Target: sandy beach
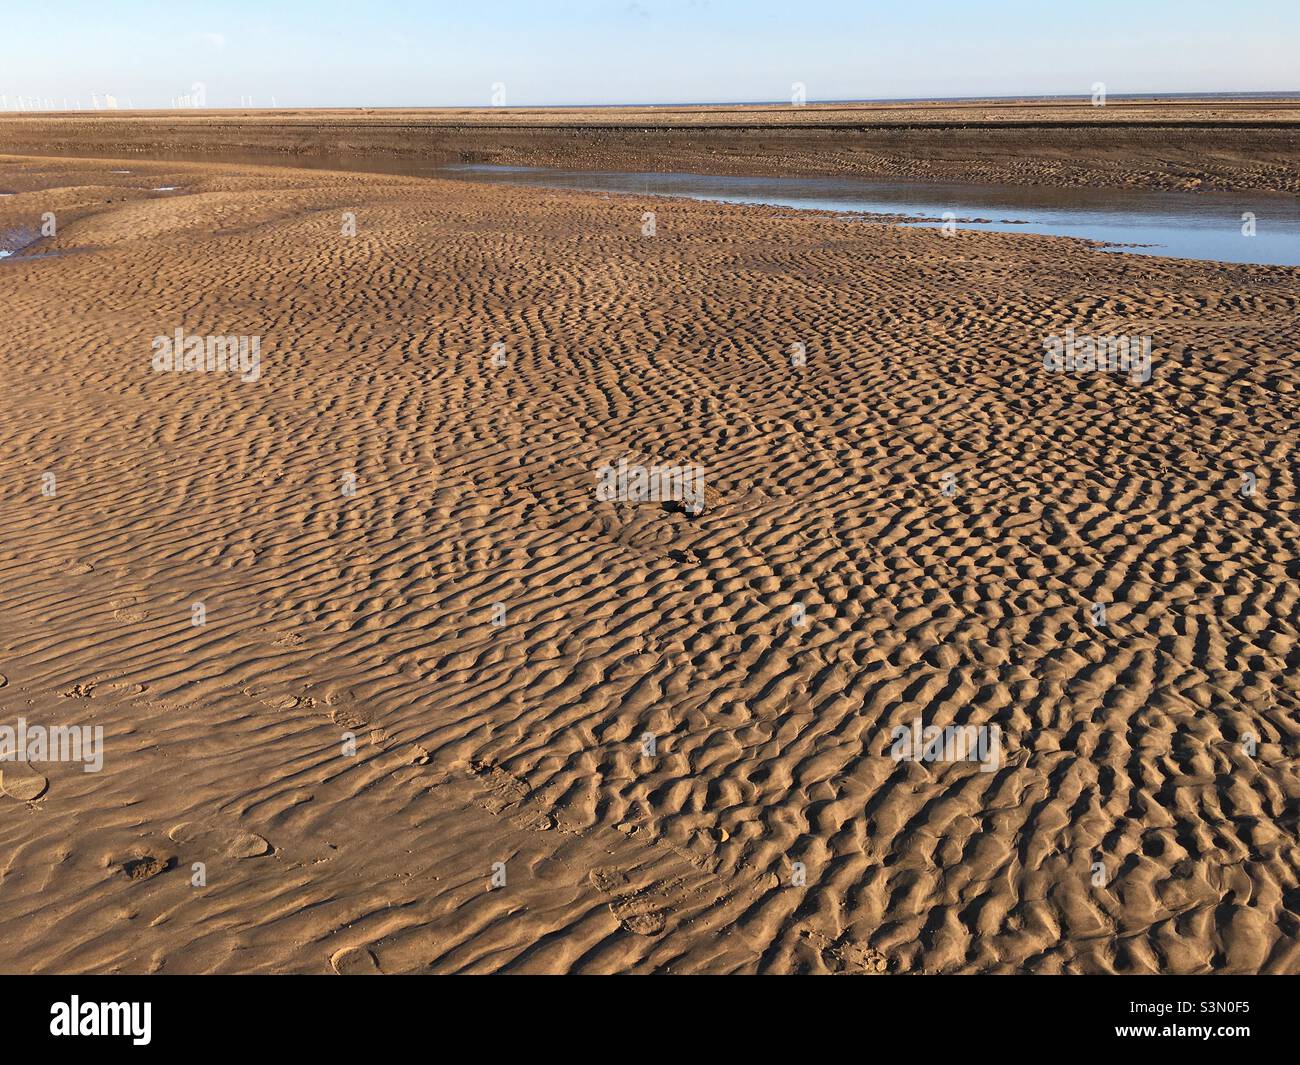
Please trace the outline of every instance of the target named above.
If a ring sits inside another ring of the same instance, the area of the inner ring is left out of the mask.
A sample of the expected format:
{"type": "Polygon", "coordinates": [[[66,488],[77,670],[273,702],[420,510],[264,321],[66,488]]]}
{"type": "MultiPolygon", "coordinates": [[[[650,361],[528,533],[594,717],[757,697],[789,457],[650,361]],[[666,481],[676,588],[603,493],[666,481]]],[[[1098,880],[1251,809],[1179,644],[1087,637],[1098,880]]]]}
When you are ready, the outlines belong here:
{"type": "Polygon", "coordinates": [[[873,175],[1117,187],[1248,190],[1295,196],[1299,104],[1209,102],[1182,110],[984,105],[787,111],[784,116],[588,112],[562,134],[486,112],[0,117],[1,232],[22,237],[0,265],[0,708],[0,725],[86,729],[81,761],[0,761],[0,970],[13,973],[1300,973],[1297,583],[1300,269],[1107,254],[1081,239],[914,228],[828,213],[238,163],[239,150],[401,152],[416,121],[430,126],[421,158],[523,165],[873,175]],[[701,491],[650,500],[599,491],[621,459],[626,469],[689,471],[701,491]],[[222,364],[183,358],[190,337],[242,338],[222,364]],[[1135,337],[1131,364],[1083,357],[1084,340],[1135,337]],[[963,755],[921,756],[931,727],[977,738],[963,755]],[[167,153],[205,153],[210,162],[152,161],[167,153]]]}

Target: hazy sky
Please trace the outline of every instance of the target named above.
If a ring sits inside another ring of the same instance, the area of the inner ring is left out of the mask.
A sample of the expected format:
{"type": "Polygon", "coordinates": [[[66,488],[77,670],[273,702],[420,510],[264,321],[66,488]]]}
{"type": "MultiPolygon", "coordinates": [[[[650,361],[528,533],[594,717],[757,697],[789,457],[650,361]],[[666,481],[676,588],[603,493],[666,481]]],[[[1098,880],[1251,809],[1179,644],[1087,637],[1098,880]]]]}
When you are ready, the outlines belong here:
{"type": "Polygon", "coordinates": [[[113,93],[122,105],[158,107],[203,82],[209,106],[236,106],[249,95],[258,106],[325,106],[488,105],[499,82],[507,105],[706,101],[789,100],[792,82],[805,82],[809,100],[1090,92],[1094,82],[1105,82],[1108,92],[1300,90],[1300,4],[1293,0],[1004,0],[825,0],[821,3],[759,0],[457,0],[229,0],[223,3],[139,0],[13,0],[5,5],[0,84],[11,108],[17,95],[89,104],[91,93],[113,93]]]}

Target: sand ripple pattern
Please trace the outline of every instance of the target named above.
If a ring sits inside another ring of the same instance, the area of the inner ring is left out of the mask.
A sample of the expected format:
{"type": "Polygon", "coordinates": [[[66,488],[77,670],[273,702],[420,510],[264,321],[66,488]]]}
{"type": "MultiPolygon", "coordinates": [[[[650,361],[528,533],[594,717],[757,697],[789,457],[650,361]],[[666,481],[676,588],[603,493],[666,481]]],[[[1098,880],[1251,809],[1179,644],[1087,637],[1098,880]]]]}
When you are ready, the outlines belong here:
{"type": "Polygon", "coordinates": [[[1296,445],[1300,287],[1296,270],[1118,258],[1054,238],[923,231],[766,209],[314,173],[136,163],[127,178],[100,164],[0,161],[0,229],[53,209],[65,220],[41,255],[0,263],[0,359],[0,718],[104,726],[105,770],[50,763],[45,794],[26,802],[0,795],[0,966],[9,971],[1300,972],[1296,445]],[[706,467],[707,511],[595,501],[594,469],[618,458],[706,467]],[[1152,382],[1043,372],[1042,336],[1064,330],[1153,336],[1152,382]],[[176,329],[263,337],[262,380],[150,372],[150,338],[176,329]],[[890,730],[919,718],[932,725],[998,725],[1006,746],[1001,766],[893,761],[890,730]],[[641,237],[641,211],[657,211],[657,237],[641,237]],[[343,211],[356,213],[357,236],[340,236],[343,211]]]}

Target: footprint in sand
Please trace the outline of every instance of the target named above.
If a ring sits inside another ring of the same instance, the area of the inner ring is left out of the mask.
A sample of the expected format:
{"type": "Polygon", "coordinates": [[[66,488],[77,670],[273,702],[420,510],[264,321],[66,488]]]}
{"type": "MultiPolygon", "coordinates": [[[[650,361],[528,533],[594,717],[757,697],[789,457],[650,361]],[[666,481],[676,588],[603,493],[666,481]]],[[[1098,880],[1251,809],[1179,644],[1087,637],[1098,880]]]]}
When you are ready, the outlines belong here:
{"type": "Polygon", "coordinates": [[[0,792],[19,801],[30,802],[44,794],[48,787],[48,778],[24,765],[0,767],[0,792]]]}
{"type": "Polygon", "coordinates": [[[331,689],[316,689],[309,686],[308,692],[313,694],[296,695],[286,692],[275,692],[258,684],[243,689],[245,695],[259,700],[266,706],[276,710],[285,711],[301,708],[328,715],[333,723],[344,729],[357,730],[370,724],[371,718],[366,712],[353,705],[353,697],[350,692],[331,689]]]}
{"type": "Polygon", "coordinates": [[[812,929],[801,928],[798,935],[819,952],[828,969],[833,972],[856,974],[883,975],[889,971],[889,962],[884,954],[864,944],[855,942],[846,935],[837,940],[832,940],[827,936],[812,929]]]}
{"type": "Polygon", "coordinates": [[[603,868],[597,868],[590,871],[589,880],[597,889],[606,894],[618,895],[627,893],[629,881],[627,874],[617,869],[603,868]]]}
{"type": "Polygon", "coordinates": [[[371,720],[370,715],[356,704],[356,697],[351,690],[335,683],[322,683],[308,686],[305,699],[311,707],[325,707],[332,721],[345,727],[356,728],[369,724],[371,720]]]}
{"type": "Polygon", "coordinates": [[[156,856],[150,853],[143,853],[120,863],[122,869],[127,878],[134,881],[140,881],[150,879],[172,868],[177,863],[174,855],[166,855],[156,856]]]}
{"type": "Polygon", "coordinates": [[[333,724],[341,728],[354,731],[370,724],[370,718],[365,712],[353,707],[336,707],[330,711],[330,718],[333,724]]]}
{"type": "Polygon", "coordinates": [[[375,955],[367,948],[346,948],[335,952],[331,957],[330,962],[333,971],[340,975],[378,975],[382,973],[375,955]]]}
{"type": "Polygon", "coordinates": [[[666,926],[666,917],[661,906],[648,896],[648,890],[633,890],[628,875],[620,870],[609,868],[596,868],[589,873],[589,880],[601,893],[615,896],[607,905],[624,930],[643,936],[654,936],[663,932],[666,926]]]}
{"type": "Polygon", "coordinates": [[[92,698],[97,685],[97,681],[90,681],[76,684],[71,688],[60,693],[61,697],[66,698],[92,698]]]}
{"type": "Polygon", "coordinates": [[[645,900],[634,899],[609,903],[609,909],[619,920],[620,926],[625,930],[641,936],[654,936],[663,932],[666,924],[664,915],[645,900]]]}
{"type": "Polygon", "coordinates": [[[263,705],[273,709],[285,711],[295,709],[306,702],[308,706],[314,705],[314,701],[306,700],[287,692],[275,691],[271,688],[259,685],[253,685],[244,688],[243,693],[250,698],[259,700],[263,705]]]}
{"type": "Polygon", "coordinates": [[[529,796],[529,789],[525,783],[506,771],[487,761],[474,760],[464,763],[458,763],[458,767],[489,793],[479,804],[494,815],[499,815],[504,811],[523,802],[529,796]]]}
{"type": "Polygon", "coordinates": [[[113,617],[124,622],[128,620],[142,620],[149,617],[149,612],[139,605],[140,601],[140,596],[123,596],[110,602],[108,606],[113,607],[113,617]]]}
{"type": "Polygon", "coordinates": [[[121,682],[109,685],[109,690],[116,695],[131,696],[142,695],[147,689],[147,685],[138,683],[121,682]]]}
{"type": "Polygon", "coordinates": [[[530,831],[549,831],[555,828],[556,822],[551,814],[540,811],[527,811],[510,819],[510,823],[515,827],[530,831]]]}
{"type": "Polygon", "coordinates": [[[206,853],[213,853],[236,859],[245,859],[263,856],[271,852],[271,845],[264,837],[248,831],[191,821],[178,823],[168,833],[169,838],[174,842],[192,845],[206,853]]]}

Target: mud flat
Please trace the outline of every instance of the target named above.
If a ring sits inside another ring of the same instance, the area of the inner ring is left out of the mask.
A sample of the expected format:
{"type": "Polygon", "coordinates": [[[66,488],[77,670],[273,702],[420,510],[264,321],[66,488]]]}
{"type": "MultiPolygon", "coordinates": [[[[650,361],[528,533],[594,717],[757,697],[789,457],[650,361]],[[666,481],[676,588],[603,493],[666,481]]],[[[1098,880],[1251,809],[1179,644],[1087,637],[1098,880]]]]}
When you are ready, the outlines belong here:
{"type": "Polygon", "coordinates": [[[533,109],[274,111],[192,111],[0,115],[0,151],[203,158],[235,162],[239,155],[333,160],[383,157],[417,164],[478,163],[572,169],[774,175],[855,175],[887,179],[1190,190],[1300,192],[1300,99],[1128,99],[1111,97],[1103,108],[1086,99],[790,106],[533,109]]]}
{"type": "MultiPolygon", "coordinates": [[[[1297,584],[1300,270],[1107,255],[1076,239],[923,229],[769,208],[283,168],[5,157],[0,168],[0,233],[58,228],[0,262],[0,726],[102,728],[102,769],[84,759],[0,761],[0,969],[9,972],[1300,972],[1297,584]],[[600,470],[617,462],[701,475],[704,507],[600,498],[600,470]],[[183,336],[257,339],[257,366],[178,372],[160,356],[183,336]],[[1088,368],[1081,345],[1113,353],[1116,336],[1149,351],[1149,374],[1088,368]]],[[[289,117],[136,118],[137,146],[217,144],[289,117]]],[[[1215,158],[1226,176],[1274,171],[1215,158]]],[[[305,149],[327,122],[302,118],[305,149]]]]}

